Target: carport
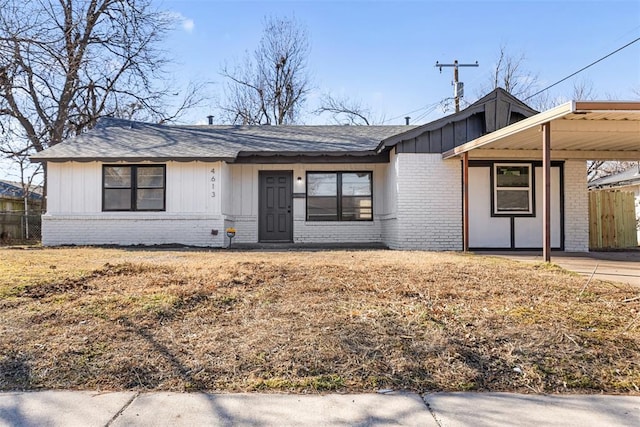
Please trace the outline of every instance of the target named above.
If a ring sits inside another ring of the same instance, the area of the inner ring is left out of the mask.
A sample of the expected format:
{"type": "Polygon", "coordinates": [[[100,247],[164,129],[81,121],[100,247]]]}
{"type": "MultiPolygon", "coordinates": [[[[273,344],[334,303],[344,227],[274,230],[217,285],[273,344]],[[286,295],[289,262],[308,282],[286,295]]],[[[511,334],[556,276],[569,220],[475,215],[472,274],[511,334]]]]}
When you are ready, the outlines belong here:
{"type": "Polygon", "coordinates": [[[623,160],[640,161],[640,102],[578,101],[571,101],[508,126],[468,142],[443,153],[443,159],[461,158],[463,166],[463,249],[468,252],[469,244],[469,182],[468,175],[470,159],[517,159],[542,160],[543,178],[542,256],[544,261],[549,262],[551,258],[551,211],[550,207],[551,193],[550,173],[552,160],[606,160],[610,161],[623,160]]]}

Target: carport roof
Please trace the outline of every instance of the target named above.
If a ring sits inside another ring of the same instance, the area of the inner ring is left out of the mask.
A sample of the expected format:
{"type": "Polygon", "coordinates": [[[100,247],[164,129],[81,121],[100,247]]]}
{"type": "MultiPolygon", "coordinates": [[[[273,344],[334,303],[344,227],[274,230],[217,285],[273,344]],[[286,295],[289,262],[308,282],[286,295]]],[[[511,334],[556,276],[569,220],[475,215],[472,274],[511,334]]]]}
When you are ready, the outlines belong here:
{"type": "Polygon", "coordinates": [[[640,160],[640,102],[572,101],[538,114],[468,142],[443,153],[443,159],[454,158],[468,151],[470,159],[477,158],[542,158],[542,138],[541,125],[549,122],[551,131],[551,159],[604,160],[640,160]]]}

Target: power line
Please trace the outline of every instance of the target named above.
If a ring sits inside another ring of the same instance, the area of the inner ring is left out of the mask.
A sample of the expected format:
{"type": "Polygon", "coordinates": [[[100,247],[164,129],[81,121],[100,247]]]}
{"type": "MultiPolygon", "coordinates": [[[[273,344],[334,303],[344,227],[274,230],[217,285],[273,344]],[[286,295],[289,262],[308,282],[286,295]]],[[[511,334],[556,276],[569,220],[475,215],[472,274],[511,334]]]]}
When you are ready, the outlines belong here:
{"type": "Polygon", "coordinates": [[[440,101],[437,102],[433,104],[429,104],[420,108],[411,111],[398,116],[387,119],[383,121],[383,125],[384,124],[397,119],[406,117],[407,115],[420,111],[429,109],[440,104],[442,102],[440,101]]]}
{"type": "Polygon", "coordinates": [[[526,101],[535,96],[559,84],[576,75],[598,63],[620,51],[637,42],[640,41],[640,37],[634,40],[615,50],[595,61],[577,71],[562,79],[543,89],[524,99],[526,101]]]}
{"type": "Polygon", "coordinates": [[[416,122],[420,121],[421,120],[430,114],[434,111],[441,105],[443,101],[442,101],[437,104],[434,105],[419,116],[414,119],[412,119],[416,122]]]}

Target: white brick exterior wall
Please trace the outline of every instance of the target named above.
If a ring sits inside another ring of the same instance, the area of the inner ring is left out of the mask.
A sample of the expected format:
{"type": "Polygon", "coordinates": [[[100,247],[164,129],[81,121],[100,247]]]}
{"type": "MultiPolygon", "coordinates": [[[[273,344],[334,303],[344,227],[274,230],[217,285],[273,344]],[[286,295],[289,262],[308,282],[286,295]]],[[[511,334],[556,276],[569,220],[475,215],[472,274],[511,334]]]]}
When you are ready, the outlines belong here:
{"type": "Polygon", "coordinates": [[[98,215],[43,215],[42,220],[42,242],[44,246],[69,245],[102,245],[106,244],[123,245],[140,245],[179,244],[198,246],[222,246],[224,230],[222,216],[147,214],[138,215],[111,213],[102,213],[98,215]],[[213,237],[211,230],[218,229],[218,235],[213,237]]]}
{"type": "Polygon", "coordinates": [[[379,243],[382,241],[381,232],[381,224],[377,215],[374,212],[374,221],[352,221],[346,222],[324,221],[306,221],[306,202],[304,198],[294,198],[294,218],[293,231],[295,243],[379,243]]]}
{"type": "Polygon", "coordinates": [[[248,216],[227,216],[227,227],[234,227],[236,230],[236,235],[233,240],[234,243],[257,243],[258,227],[258,217],[256,216],[246,215],[248,216]]]}
{"type": "MultiPolygon", "coordinates": [[[[229,244],[225,234],[225,227],[234,226],[237,231],[233,243],[254,243],[258,241],[258,174],[260,170],[292,170],[294,181],[293,218],[293,238],[296,243],[382,243],[395,249],[440,250],[462,250],[461,163],[458,159],[443,161],[440,154],[392,154],[388,164],[333,165],[228,165],[220,163],[167,163],[167,212],[101,212],[101,164],[95,162],[84,164],[62,163],[49,165],[50,210],[43,218],[43,244],[47,246],[70,244],[111,244],[128,245],[181,244],[199,246],[225,247],[229,244]],[[371,170],[373,174],[374,222],[307,222],[305,216],[304,182],[297,182],[296,177],[305,177],[305,170],[371,170]]],[[[588,251],[588,196],[586,184],[586,164],[582,161],[566,161],[564,169],[565,251],[588,251]]]]}
{"type": "Polygon", "coordinates": [[[381,217],[381,226],[382,242],[386,245],[391,248],[399,249],[398,240],[398,223],[396,215],[392,214],[381,217]]]}
{"type": "Polygon", "coordinates": [[[384,232],[385,242],[389,247],[398,249],[441,250],[462,250],[461,168],[460,160],[451,160],[443,161],[440,154],[412,154],[404,153],[392,156],[390,167],[394,175],[397,203],[396,210],[384,222],[384,226],[389,228],[384,232]]]}
{"type": "Polygon", "coordinates": [[[380,221],[366,222],[354,222],[353,224],[336,226],[336,222],[314,222],[294,221],[294,243],[378,243],[382,242],[381,231],[380,221]]]}
{"type": "Polygon", "coordinates": [[[586,161],[566,161],[564,168],[564,179],[565,185],[564,196],[565,224],[565,251],[570,252],[588,252],[589,248],[589,224],[586,161]]]}

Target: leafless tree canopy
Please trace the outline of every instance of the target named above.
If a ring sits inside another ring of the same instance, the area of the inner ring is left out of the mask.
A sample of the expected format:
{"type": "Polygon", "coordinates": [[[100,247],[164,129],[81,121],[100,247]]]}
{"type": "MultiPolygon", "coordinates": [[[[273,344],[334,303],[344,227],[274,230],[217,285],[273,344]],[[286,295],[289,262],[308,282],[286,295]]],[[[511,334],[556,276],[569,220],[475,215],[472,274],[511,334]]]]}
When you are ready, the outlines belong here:
{"type": "MultiPolygon", "coordinates": [[[[169,87],[158,87],[167,63],[158,45],[173,24],[173,17],[152,7],[151,0],[0,0],[0,121],[1,131],[14,134],[14,138],[29,142],[17,151],[39,151],[92,127],[100,116],[141,117],[161,122],[173,117],[164,110],[169,87]]],[[[197,90],[192,86],[179,109],[182,110],[196,102],[197,90]]]]}
{"type": "Polygon", "coordinates": [[[573,87],[572,100],[579,100],[581,101],[592,100],[596,99],[594,85],[592,81],[586,79],[582,79],[575,82],[573,87]]]}
{"type": "Polygon", "coordinates": [[[309,50],[308,33],[294,18],[267,18],[264,25],[263,34],[259,44],[251,57],[248,53],[243,63],[223,67],[221,74],[228,80],[224,101],[220,106],[225,120],[235,124],[272,124],[279,125],[292,123],[296,121],[310,88],[309,76],[306,69],[309,50]]]}
{"type": "Polygon", "coordinates": [[[320,106],[313,112],[319,115],[325,113],[330,114],[334,122],[338,124],[361,125],[369,125],[373,124],[372,113],[371,108],[365,105],[362,101],[355,99],[343,97],[337,97],[330,94],[322,94],[320,101],[320,106]]]}
{"type": "Polygon", "coordinates": [[[590,182],[594,180],[623,172],[631,168],[638,167],[638,162],[634,161],[589,161],[587,164],[588,181],[590,182]]]}
{"type": "Polygon", "coordinates": [[[523,99],[527,97],[536,89],[538,82],[538,76],[525,69],[526,61],[525,53],[518,55],[514,55],[508,52],[506,46],[501,46],[498,58],[492,74],[492,89],[501,87],[519,99],[523,99]]]}

